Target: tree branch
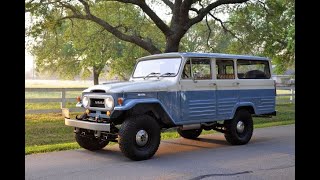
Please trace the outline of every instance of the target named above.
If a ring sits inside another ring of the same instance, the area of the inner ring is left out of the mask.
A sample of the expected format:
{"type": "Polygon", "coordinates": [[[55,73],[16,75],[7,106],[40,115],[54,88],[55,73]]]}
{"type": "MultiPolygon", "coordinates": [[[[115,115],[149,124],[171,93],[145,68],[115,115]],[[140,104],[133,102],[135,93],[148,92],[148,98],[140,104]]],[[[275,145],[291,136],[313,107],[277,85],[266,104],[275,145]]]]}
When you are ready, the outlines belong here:
{"type": "MultiPolygon", "coordinates": [[[[241,38],[240,38],[234,33],[225,26],[223,21],[220,19],[216,17],[211,13],[209,12],[208,14],[214,19],[219,22],[221,26],[224,30],[226,32],[230,34],[235,38],[240,41],[241,44],[245,46],[246,46],[246,45],[241,38]]],[[[250,51],[252,54],[254,53],[250,50],[250,51]]]]}
{"type": "Polygon", "coordinates": [[[206,15],[206,19],[204,20],[206,20],[206,24],[209,30],[209,31],[206,42],[207,43],[207,47],[209,47],[210,49],[209,41],[212,31],[211,27],[210,26],[208,21],[208,17],[206,15]]]}
{"type": "Polygon", "coordinates": [[[188,10],[196,12],[198,14],[199,14],[199,10],[195,8],[192,8],[192,7],[188,10]]]}
{"type": "Polygon", "coordinates": [[[115,1],[123,3],[128,3],[136,5],[140,7],[143,11],[145,13],[149,16],[158,28],[163,32],[165,36],[169,36],[173,33],[167,25],[167,23],[166,25],[153,10],[148,6],[144,0],[107,0],[110,1],[115,1]]]}
{"type": "Polygon", "coordinates": [[[189,21],[189,11],[190,9],[192,4],[196,2],[196,0],[184,0],[181,5],[180,10],[180,15],[178,16],[182,17],[181,20],[185,21],[180,23],[185,24],[189,21]]]}
{"type": "Polygon", "coordinates": [[[171,10],[173,10],[174,4],[169,0],[162,0],[164,4],[165,3],[171,10]]]}
{"type": "Polygon", "coordinates": [[[154,11],[143,1],[144,2],[138,5],[152,20],[159,29],[163,32],[165,36],[169,36],[173,33],[169,27],[165,24],[154,11]]]}
{"type": "MultiPolygon", "coordinates": [[[[161,53],[161,51],[157,48],[150,42],[146,41],[139,37],[134,35],[128,35],[123,33],[115,27],[111,26],[110,24],[103,20],[97,17],[91,13],[88,3],[83,0],[79,0],[84,6],[86,13],[85,15],[79,13],[64,17],[59,20],[74,18],[88,20],[92,21],[98,24],[108,31],[109,32],[118,38],[124,41],[130,42],[135,44],[146,50],[150,53],[152,54],[161,53]]],[[[72,10],[72,12],[75,8],[72,6],[64,4],[61,5],[65,7],[72,10]]]]}
{"type": "Polygon", "coordinates": [[[199,11],[198,16],[195,17],[191,19],[190,20],[187,26],[188,27],[190,27],[195,24],[199,22],[213,9],[221,5],[228,4],[233,4],[246,2],[249,0],[218,0],[208,5],[207,7],[199,9],[199,11]]]}
{"type": "Polygon", "coordinates": [[[91,15],[89,4],[84,0],[77,0],[82,3],[85,9],[85,11],[87,15],[91,15]]]}

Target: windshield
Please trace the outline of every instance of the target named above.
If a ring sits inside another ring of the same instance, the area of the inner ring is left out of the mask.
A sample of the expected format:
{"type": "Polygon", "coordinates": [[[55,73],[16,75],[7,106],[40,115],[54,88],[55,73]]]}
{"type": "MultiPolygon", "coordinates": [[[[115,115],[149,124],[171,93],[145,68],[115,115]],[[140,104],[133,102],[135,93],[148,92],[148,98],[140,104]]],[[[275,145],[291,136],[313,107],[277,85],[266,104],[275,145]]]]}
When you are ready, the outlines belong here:
{"type": "Polygon", "coordinates": [[[133,74],[133,78],[143,78],[147,76],[150,77],[158,76],[167,73],[168,78],[170,76],[176,76],[176,75],[178,72],[180,66],[181,60],[181,58],[164,58],[166,59],[161,59],[147,60],[138,62],[138,63],[133,74]]]}

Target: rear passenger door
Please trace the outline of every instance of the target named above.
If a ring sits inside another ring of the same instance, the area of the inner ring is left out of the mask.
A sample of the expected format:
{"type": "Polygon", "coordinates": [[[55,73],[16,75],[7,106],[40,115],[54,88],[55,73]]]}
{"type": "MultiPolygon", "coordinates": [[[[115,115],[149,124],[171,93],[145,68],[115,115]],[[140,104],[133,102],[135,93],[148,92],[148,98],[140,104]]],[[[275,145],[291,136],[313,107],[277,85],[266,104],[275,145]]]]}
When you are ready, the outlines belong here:
{"type": "Polygon", "coordinates": [[[235,107],[239,100],[239,82],[235,75],[235,60],[233,59],[216,59],[215,62],[216,78],[217,100],[217,118],[220,119],[229,119],[232,115],[232,113],[235,107]]]}
{"type": "Polygon", "coordinates": [[[275,97],[274,80],[271,78],[270,65],[269,61],[263,60],[245,60],[237,59],[237,74],[239,81],[239,86],[240,90],[239,92],[240,102],[249,102],[254,104],[256,110],[255,114],[260,114],[273,112],[275,109],[275,97]]]}

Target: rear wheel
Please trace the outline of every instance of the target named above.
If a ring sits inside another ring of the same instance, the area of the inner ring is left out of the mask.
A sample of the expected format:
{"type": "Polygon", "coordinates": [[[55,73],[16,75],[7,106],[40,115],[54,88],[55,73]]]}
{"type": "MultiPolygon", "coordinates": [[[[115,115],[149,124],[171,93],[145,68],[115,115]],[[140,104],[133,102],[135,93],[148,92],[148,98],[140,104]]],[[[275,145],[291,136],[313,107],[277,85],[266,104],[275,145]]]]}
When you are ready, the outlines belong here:
{"type": "Polygon", "coordinates": [[[242,109],[238,111],[237,112],[234,118],[235,119],[224,121],[224,125],[226,129],[225,133],[225,137],[228,142],[233,145],[240,145],[247,144],[250,140],[252,136],[253,132],[253,121],[251,115],[247,110],[243,109],[242,109]]]}
{"type": "Polygon", "coordinates": [[[150,158],[154,155],[157,150],[159,146],[161,137],[160,134],[160,128],[156,120],[148,115],[141,115],[137,116],[128,118],[123,122],[119,131],[119,136],[118,140],[120,149],[125,156],[133,160],[145,160],[150,158]]]}
{"type": "Polygon", "coordinates": [[[85,130],[80,130],[80,132],[75,134],[75,138],[77,142],[82,148],[92,151],[99,150],[103,148],[108,145],[109,141],[101,139],[102,138],[97,138],[92,134],[85,130]],[[86,133],[85,135],[82,133],[86,133]]]}
{"type": "Polygon", "coordinates": [[[187,139],[195,139],[202,133],[202,129],[196,129],[186,130],[182,130],[178,128],[177,131],[179,134],[181,136],[187,139]]]}

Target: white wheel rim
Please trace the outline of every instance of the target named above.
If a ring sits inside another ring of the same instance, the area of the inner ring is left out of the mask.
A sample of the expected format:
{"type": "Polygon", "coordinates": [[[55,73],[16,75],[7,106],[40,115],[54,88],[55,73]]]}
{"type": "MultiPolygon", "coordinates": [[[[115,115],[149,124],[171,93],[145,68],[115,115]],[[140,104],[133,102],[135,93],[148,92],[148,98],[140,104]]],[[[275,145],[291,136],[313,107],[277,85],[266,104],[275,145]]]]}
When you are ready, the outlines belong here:
{"type": "Polygon", "coordinates": [[[136,135],[136,141],[137,145],[142,146],[144,146],[148,141],[148,133],[144,130],[139,130],[136,135]]]}
{"type": "Polygon", "coordinates": [[[243,133],[245,126],[243,122],[241,121],[240,120],[237,124],[237,128],[236,128],[238,133],[243,133]]]}

